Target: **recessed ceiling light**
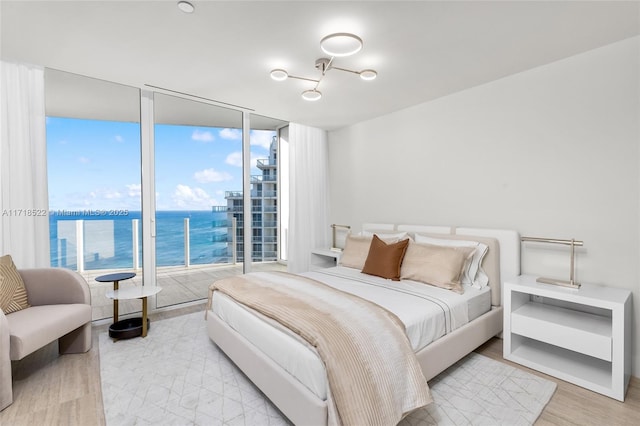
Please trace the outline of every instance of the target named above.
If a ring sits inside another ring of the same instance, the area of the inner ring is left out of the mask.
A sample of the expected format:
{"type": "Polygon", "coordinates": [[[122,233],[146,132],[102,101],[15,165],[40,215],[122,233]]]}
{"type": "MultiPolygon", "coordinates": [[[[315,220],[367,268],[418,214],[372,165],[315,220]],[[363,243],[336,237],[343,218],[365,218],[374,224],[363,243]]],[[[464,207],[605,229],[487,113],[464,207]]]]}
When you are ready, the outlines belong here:
{"type": "Polygon", "coordinates": [[[356,53],[362,49],[363,45],[363,41],[356,35],[348,33],[334,33],[336,34],[331,34],[323,38],[320,43],[322,51],[332,56],[339,57],[348,56],[356,53]]]}
{"type": "Polygon", "coordinates": [[[374,80],[377,76],[377,72],[371,69],[366,69],[364,70],[359,72],[360,77],[364,80],[371,81],[369,80],[374,80]]]}
{"type": "Polygon", "coordinates": [[[281,69],[273,69],[270,74],[272,79],[276,80],[277,81],[283,81],[287,79],[288,78],[288,74],[285,70],[281,69]]]}
{"type": "Polygon", "coordinates": [[[319,100],[322,96],[321,92],[315,89],[311,89],[313,90],[307,90],[301,93],[303,94],[301,95],[304,100],[311,101],[315,101],[319,100]]]}
{"type": "Polygon", "coordinates": [[[185,13],[193,13],[195,9],[195,7],[190,2],[186,1],[178,1],[177,5],[180,10],[185,13]]]}

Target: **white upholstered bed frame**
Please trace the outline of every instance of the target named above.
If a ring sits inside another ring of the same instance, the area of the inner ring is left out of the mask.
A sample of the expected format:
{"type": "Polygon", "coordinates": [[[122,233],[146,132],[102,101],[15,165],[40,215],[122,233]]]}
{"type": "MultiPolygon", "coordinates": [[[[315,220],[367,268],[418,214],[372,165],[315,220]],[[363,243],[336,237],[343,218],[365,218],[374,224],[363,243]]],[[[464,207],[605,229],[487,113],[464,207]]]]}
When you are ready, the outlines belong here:
{"type": "MultiPolygon", "coordinates": [[[[499,241],[500,251],[500,282],[490,284],[492,292],[492,309],[480,317],[433,342],[417,352],[417,357],[426,379],[430,380],[485,342],[502,331],[502,293],[501,284],[504,280],[520,274],[520,236],[516,231],[510,230],[415,225],[363,224],[363,230],[422,232],[434,234],[453,234],[494,238],[499,241]]],[[[327,425],[327,403],[319,398],[292,376],[214,314],[208,314],[207,319],[208,335],[246,375],[295,425],[327,425]]]]}

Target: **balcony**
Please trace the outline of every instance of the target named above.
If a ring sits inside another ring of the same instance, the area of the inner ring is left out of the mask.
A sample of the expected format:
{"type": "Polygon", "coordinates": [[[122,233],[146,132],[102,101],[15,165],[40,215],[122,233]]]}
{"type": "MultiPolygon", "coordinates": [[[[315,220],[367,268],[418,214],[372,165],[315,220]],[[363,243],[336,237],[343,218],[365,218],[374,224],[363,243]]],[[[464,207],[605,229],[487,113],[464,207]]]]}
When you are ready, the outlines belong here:
{"type": "Polygon", "coordinates": [[[261,169],[271,168],[275,168],[277,167],[277,163],[275,160],[271,163],[269,159],[258,159],[257,162],[257,167],[261,169]]]}
{"type": "MultiPolygon", "coordinates": [[[[200,300],[205,301],[208,297],[209,285],[218,279],[242,274],[244,264],[238,263],[234,265],[229,264],[211,265],[199,265],[186,267],[165,267],[157,268],[156,281],[158,286],[164,289],[157,295],[157,305],[161,307],[200,300]]],[[[105,293],[113,288],[111,283],[102,283],[95,281],[96,276],[117,272],[131,272],[131,269],[114,269],[110,270],[96,270],[86,271],[81,274],[86,280],[90,287],[92,306],[92,320],[98,320],[113,317],[113,301],[106,298],[105,293]]],[[[261,262],[252,262],[251,271],[286,271],[286,265],[273,261],[263,261],[261,262]]],[[[141,311],[141,305],[139,300],[120,300],[119,305],[119,315],[133,314],[141,311]]],[[[140,269],[133,279],[120,282],[120,288],[142,285],[142,275],[140,269]]]]}
{"type": "MultiPolygon", "coordinates": [[[[242,273],[242,258],[233,255],[243,248],[242,237],[234,237],[225,220],[207,220],[208,215],[194,219],[194,229],[190,228],[190,218],[182,218],[174,213],[172,221],[183,221],[183,229],[172,227],[173,241],[169,251],[175,255],[167,254],[168,246],[167,238],[163,239],[162,222],[158,227],[156,249],[156,284],[164,289],[157,295],[157,307],[163,307],[207,298],[209,285],[217,279],[242,273]],[[216,223],[224,226],[211,227],[216,223]],[[206,252],[206,258],[201,254],[206,252]]],[[[51,265],[75,270],[85,277],[92,292],[93,320],[109,318],[114,314],[112,300],[106,298],[105,293],[112,288],[112,283],[99,283],[94,280],[97,276],[115,272],[136,272],[137,276],[130,280],[121,282],[121,287],[142,285],[141,238],[138,219],[102,220],[69,220],[55,221],[52,230],[51,265]]],[[[252,270],[286,270],[285,266],[275,261],[273,242],[269,247],[269,257],[252,257],[258,260],[252,263],[252,270]]],[[[126,314],[140,311],[140,302],[133,300],[120,302],[120,313],[126,314]]],[[[277,237],[269,236],[264,239],[272,240],[277,237]]]]}
{"type": "Polygon", "coordinates": [[[272,182],[277,182],[277,175],[252,175],[251,178],[251,183],[272,182]]]}

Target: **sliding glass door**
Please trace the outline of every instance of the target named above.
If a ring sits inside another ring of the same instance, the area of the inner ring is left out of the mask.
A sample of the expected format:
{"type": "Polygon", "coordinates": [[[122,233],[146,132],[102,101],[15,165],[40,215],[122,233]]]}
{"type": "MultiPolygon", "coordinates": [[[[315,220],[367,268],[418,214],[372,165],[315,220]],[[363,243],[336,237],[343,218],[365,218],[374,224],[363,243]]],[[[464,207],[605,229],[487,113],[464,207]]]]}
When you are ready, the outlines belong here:
{"type": "Polygon", "coordinates": [[[250,176],[251,218],[252,225],[251,240],[252,270],[263,270],[284,269],[283,265],[278,263],[280,238],[278,234],[279,224],[278,192],[279,156],[277,133],[276,129],[282,122],[258,115],[252,113],[250,123],[250,155],[251,161],[250,176]]]}
{"type": "MultiPolygon", "coordinates": [[[[138,89],[113,83],[48,69],[45,74],[46,90],[46,115],[51,266],[73,269],[82,274],[90,285],[94,320],[113,316],[113,303],[104,294],[113,287],[111,283],[100,283],[95,280],[97,276],[111,272],[134,271],[138,275],[128,284],[142,285],[142,272],[140,258],[141,180],[140,107],[140,94],[138,89]]],[[[140,303],[121,304],[120,313],[125,314],[140,310],[140,303]]]]}
{"type": "Polygon", "coordinates": [[[243,180],[242,112],[192,100],[156,93],[154,97],[155,190],[156,264],[156,283],[163,288],[157,299],[158,307],[207,298],[209,285],[218,278],[243,273],[243,242],[240,230],[244,223],[242,190],[243,180]]]}

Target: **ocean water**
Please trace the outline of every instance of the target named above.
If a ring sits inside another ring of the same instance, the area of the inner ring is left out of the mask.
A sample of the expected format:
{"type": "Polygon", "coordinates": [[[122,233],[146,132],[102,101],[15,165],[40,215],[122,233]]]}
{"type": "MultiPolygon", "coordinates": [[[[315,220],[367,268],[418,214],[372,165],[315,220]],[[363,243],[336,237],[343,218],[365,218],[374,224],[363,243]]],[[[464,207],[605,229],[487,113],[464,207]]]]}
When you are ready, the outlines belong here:
{"type": "MultiPolygon", "coordinates": [[[[138,253],[139,265],[142,265],[142,221],[140,212],[116,211],[61,211],[50,213],[51,265],[77,269],[77,235],[79,226],[83,235],[84,270],[127,268],[133,268],[133,220],[138,220],[138,253]],[[84,221],[79,225],[78,220],[84,221]]],[[[226,212],[198,211],[157,211],[156,216],[156,261],[158,266],[176,266],[185,265],[184,219],[189,218],[190,264],[228,263],[226,212]]]]}

